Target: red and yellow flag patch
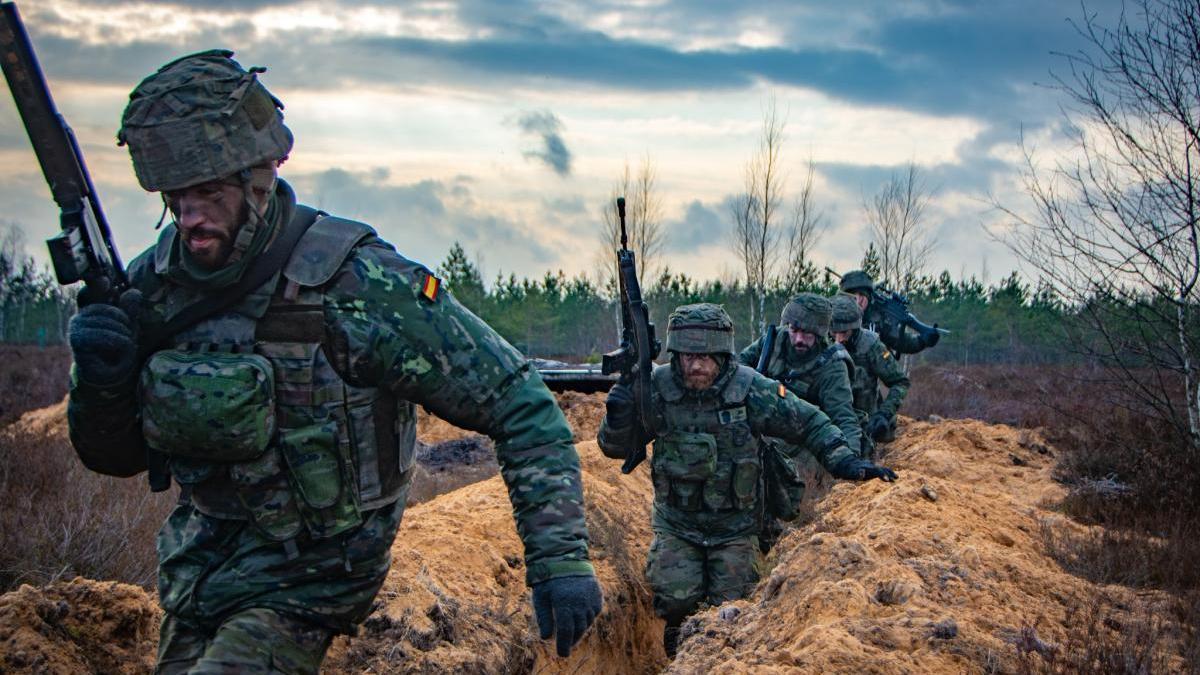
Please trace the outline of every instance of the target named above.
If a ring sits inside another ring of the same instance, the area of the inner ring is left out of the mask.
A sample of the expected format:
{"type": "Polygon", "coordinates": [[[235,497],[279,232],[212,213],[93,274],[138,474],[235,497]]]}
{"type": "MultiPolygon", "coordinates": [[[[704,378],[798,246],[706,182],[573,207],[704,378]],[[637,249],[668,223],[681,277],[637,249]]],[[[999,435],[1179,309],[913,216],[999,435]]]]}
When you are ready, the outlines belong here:
{"type": "Polygon", "coordinates": [[[786,397],[787,392],[786,388],[784,384],[780,383],[778,386],[778,393],[779,397],[784,398],[786,397]]]}
{"type": "Polygon", "coordinates": [[[432,274],[428,272],[422,284],[420,293],[428,302],[435,302],[439,293],[441,284],[441,280],[432,274]]]}

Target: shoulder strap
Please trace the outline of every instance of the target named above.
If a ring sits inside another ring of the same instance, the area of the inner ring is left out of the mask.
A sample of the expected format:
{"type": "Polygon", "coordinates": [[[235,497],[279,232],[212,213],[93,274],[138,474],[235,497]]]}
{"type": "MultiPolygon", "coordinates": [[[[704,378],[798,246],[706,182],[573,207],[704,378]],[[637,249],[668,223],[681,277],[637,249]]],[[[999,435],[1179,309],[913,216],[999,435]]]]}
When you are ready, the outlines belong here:
{"type": "Polygon", "coordinates": [[[654,388],[665,401],[672,402],[678,401],[683,397],[685,392],[673,379],[670,364],[661,364],[656,366],[652,372],[651,380],[654,388]]]}
{"type": "Polygon", "coordinates": [[[310,207],[297,204],[292,217],[277,240],[256,259],[255,263],[237,283],[219,293],[215,293],[185,308],[170,320],[147,335],[141,342],[147,354],[157,350],[160,344],[172,335],[199,322],[212,315],[236,304],[248,293],[261,286],[282,269],[299,240],[315,221],[320,212],[310,207]]]}
{"type": "Polygon", "coordinates": [[[738,365],[736,371],[727,383],[721,394],[724,404],[742,404],[748,396],[751,385],[758,373],[753,368],[743,365],[738,365]]]}

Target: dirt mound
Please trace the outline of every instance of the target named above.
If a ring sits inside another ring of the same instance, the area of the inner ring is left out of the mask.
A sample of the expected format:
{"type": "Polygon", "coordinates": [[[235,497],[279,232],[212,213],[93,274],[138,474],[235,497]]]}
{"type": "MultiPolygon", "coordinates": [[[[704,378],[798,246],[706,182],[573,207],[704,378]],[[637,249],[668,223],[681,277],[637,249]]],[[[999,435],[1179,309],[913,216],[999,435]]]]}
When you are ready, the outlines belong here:
{"type": "MultiPolygon", "coordinates": [[[[1054,513],[1066,490],[1051,478],[1055,452],[1038,434],[969,420],[904,423],[900,439],[890,446],[887,461],[902,474],[899,483],[837,484],[818,505],[813,523],[789,532],[773,552],[765,578],[751,598],[701,612],[687,624],[678,659],[668,666],[660,647],[661,623],[653,617],[643,570],[650,535],[651,488],[646,465],[627,477],[588,440],[580,442],[593,555],[606,599],[605,611],[569,660],[554,659],[551,644],[537,640],[518,540],[504,483],[494,476],[409,508],[393,550],[393,566],[372,614],[357,636],[336,640],[324,672],[650,672],[799,671],[948,673],[1022,670],[1017,658],[1046,660],[1093,635],[1087,630],[1116,631],[1136,623],[1135,612],[1155,611],[1169,600],[1163,593],[1095,584],[1066,573],[1046,551],[1046,532],[1085,532],[1085,528],[1054,513]],[[1075,610],[1097,597],[1106,597],[1104,616],[1084,626],[1075,610]]],[[[158,612],[152,597],[137,587],[79,579],[38,589],[25,586],[0,598],[0,672],[145,672],[153,663],[158,612]]],[[[424,419],[424,440],[449,444],[424,450],[430,465],[452,466],[483,457],[468,433],[424,419]]],[[[593,437],[603,411],[603,395],[566,395],[559,398],[578,436],[593,437]]],[[[62,406],[26,416],[20,424],[61,435],[62,406]]]]}
{"type": "MultiPolygon", "coordinates": [[[[799,669],[806,672],[951,673],[1009,670],[1019,654],[1035,652],[1049,660],[1065,643],[1078,643],[1085,628],[1077,623],[1073,611],[1101,593],[1127,608],[1155,603],[1159,594],[1114,586],[1100,586],[1068,574],[1046,553],[1042,528],[1082,528],[1050,510],[1066,493],[1051,477],[1054,453],[1035,433],[959,419],[938,423],[908,422],[885,460],[902,475],[898,483],[837,484],[819,507],[815,523],[789,532],[773,553],[773,568],[750,599],[705,611],[684,627],[686,637],[670,672],[742,672],[799,669]]],[[[1106,616],[1104,624],[1119,629],[1130,616],[1106,616]]]]}
{"type": "Polygon", "coordinates": [[[73,581],[55,583],[39,589],[26,585],[0,597],[0,673],[145,673],[153,670],[160,612],[155,598],[140,587],[114,582],[98,582],[76,577],[73,581]]]}

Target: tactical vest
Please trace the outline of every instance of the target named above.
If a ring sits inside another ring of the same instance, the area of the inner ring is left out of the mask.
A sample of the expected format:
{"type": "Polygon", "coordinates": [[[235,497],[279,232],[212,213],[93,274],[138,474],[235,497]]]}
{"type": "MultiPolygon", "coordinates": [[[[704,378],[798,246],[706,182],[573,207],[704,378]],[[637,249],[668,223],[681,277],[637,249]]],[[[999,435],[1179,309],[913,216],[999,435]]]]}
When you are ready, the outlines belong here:
{"type": "Polygon", "coordinates": [[[786,339],[776,340],[776,345],[768,367],[768,376],[782,383],[798,397],[818,407],[821,403],[818,397],[818,393],[813,385],[814,380],[824,366],[832,360],[842,361],[847,367],[850,380],[854,382],[855,370],[854,361],[846,350],[840,344],[834,343],[821,352],[818,356],[796,367],[788,366],[785,355],[788,345],[786,339]]]}
{"type": "Polygon", "coordinates": [[[739,364],[716,395],[691,396],[675,379],[668,364],[656,368],[652,375],[653,388],[662,401],[654,424],[656,437],[654,442],[651,469],[656,501],[682,512],[729,512],[754,510],[758,503],[762,470],[759,439],[752,432],[745,403],[756,374],[753,369],[739,364]]]}
{"type": "Polygon", "coordinates": [[[881,341],[878,334],[868,329],[860,329],[852,345],[852,351],[851,355],[856,366],[853,372],[852,384],[854,407],[859,416],[864,419],[877,410],[880,402],[880,397],[878,389],[878,379],[871,371],[869,367],[869,356],[873,346],[881,341]]]}
{"type": "MultiPolygon", "coordinates": [[[[326,340],[322,292],[357,245],[375,234],[366,224],[328,216],[316,221],[298,242],[287,263],[275,277],[229,310],[197,323],[170,338],[173,347],[155,352],[143,367],[140,388],[144,437],[151,448],[167,455],[170,472],[198,510],[213,517],[250,520],[266,538],[289,543],[304,531],[313,538],[332,537],[362,523],[362,513],[396,501],[414,464],[415,416],[412,404],[397,400],[385,389],[353,386],[334,368],[335,348],[326,340]]],[[[168,282],[148,297],[149,306],[167,319],[197,299],[196,292],[168,282]]],[[[161,276],[166,270],[173,230],[162,235],[154,255],[155,271],[161,276]]]]}

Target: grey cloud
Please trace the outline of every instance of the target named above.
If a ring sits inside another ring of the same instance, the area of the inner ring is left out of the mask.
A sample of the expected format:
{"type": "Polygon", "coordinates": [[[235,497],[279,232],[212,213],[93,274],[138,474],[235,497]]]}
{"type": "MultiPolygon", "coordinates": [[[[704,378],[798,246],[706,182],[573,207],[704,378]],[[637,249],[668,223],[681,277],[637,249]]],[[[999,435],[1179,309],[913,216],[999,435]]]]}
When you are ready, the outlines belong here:
{"type": "Polygon", "coordinates": [[[666,223],[664,228],[668,252],[675,253],[690,253],[707,246],[727,240],[728,223],[724,214],[727,210],[724,205],[713,207],[707,206],[698,200],[694,200],[687,205],[682,220],[666,223]]]}
{"type": "Polygon", "coordinates": [[[561,176],[568,176],[571,171],[572,155],[561,135],[563,125],[560,119],[550,111],[525,111],[519,116],[517,123],[523,133],[537,138],[542,148],[535,150],[528,150],[523,153],[527,158],[532,158],[542,161],[561,176]]]}
{"type": "Polygon", "coordinates": [[[387,184],[388,171],[379,169],[356,171],[334,168],[317,173],[284,177],[296,186],[300,200],[340,216],[361,220],[375,227],[382,237],[394,244],[401,253],[433,267],[443,258],[451,243],[457,239],[470,251],[486,251],[520,269],[550,265],[557,261],[557,255],[528,235],[526,225],[479,211],[475,208],[469,178],[460,176],[447,180],[427,179],[404,185],[387,184]]]}
{"type": "Polygon", "coordinates": [[[576,215],[586,213],[586,206],[583,198],[577,195],[572,196],[548,198],[543,199],[543,203],[550,212],[563,215],[576,215]]]}

